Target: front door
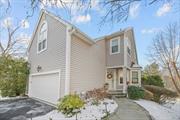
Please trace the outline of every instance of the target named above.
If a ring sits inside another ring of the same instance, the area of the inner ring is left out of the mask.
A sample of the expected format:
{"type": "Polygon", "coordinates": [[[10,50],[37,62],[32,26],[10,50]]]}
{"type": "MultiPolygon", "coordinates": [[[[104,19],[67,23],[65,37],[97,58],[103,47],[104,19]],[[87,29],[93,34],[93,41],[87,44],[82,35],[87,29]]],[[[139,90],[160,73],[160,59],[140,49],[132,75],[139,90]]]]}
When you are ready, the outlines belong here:
{"type": "Polygon", "coordinates": [[[109,84],[109,90],[123,90],[123,81],[124,83],[123,76],[123,69],[117,68],[115,69],[108,69],[107,74],[107,76],[110,75],[112,75],[112,79],[111,77],[109,78],[107,77],[106,82],[109,84]]]}

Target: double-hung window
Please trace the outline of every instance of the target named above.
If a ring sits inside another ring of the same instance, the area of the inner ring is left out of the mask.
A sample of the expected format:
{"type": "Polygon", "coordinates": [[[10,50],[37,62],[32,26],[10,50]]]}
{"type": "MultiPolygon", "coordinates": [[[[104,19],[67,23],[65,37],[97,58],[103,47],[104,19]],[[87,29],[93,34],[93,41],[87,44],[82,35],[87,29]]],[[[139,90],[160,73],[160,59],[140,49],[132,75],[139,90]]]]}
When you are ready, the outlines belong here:
{"type": "Polygon", "coordinates": [[[132,83],[138,83],[138,71],[132,71],[132,83]]]}
{"type": "Polygon", "coordinates": [[[38,54],[39,53],[47,49],[47,22],[46,21],[44,22],[43,23],[41,26],[39,33],[38,45],[38,49],[37,47],[38,50],[38,54]]]}
{"type": "Polygon", "coordinates": [[[120,42],[119,38],[115,38],[111,40],[110,43],[110,54],[115,54],[120,52],[120,42]]]}

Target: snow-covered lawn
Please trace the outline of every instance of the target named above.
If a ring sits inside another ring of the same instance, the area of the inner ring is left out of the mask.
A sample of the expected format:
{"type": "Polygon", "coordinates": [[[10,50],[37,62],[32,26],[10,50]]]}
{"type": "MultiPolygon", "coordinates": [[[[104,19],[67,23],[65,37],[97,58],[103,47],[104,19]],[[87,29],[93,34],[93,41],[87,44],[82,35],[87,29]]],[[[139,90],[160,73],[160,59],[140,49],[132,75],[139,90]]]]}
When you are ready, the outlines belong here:
{"type": "MultiPolygon", "coordinates": [[[[106,113],[105,105],[102,103],[105,102],[109,103],[107,104],[107,108],[108,112],[113,113],[116,109],[118,107],[117,103],[113,100],[108,99],[104,99],[103,101],[102,100],[98,106],[94,105],[93,106],[90,102],[86,104],[85,105],[85,109],[83,109],[80,111],[82,112],[77,115],[78,120],[99,120],[106,115],[105,111],[106,113]]],[[[74,120],[77,118],[74,116],[69,118],[65,117],[62,113],[57,111],[58,110],[54,110],[49,113],[43,116],[33,118],[33,120],[50,120],[48,119],[52,118],[52,120],[74,120]]]]}
{"type": "Polygon", "coordinates": [[[155,120],[180,120],[180,98],[178,98],[174,101],[169,101],[169,102],[162,105],[159,104],[155,102],[146,100],[142,100],[134,101],[146,109],[155,120]]]}

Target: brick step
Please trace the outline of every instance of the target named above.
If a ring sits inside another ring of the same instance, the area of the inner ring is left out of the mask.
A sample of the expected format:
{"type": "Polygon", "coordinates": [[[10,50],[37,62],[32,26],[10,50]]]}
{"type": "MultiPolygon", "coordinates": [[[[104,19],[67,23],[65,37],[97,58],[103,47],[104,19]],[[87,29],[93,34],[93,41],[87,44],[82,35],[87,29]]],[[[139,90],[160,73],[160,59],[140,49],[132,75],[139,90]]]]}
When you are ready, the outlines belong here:
{"type": "Polygon", "coordinates": [[[123,90],[109,90],[109,92],[123,92],[123,90]]]}
{"type": "Polygon", "coordinates": [[[109,93],[111,95],[114,97],[118,98],[122,98],[127,96],[128,95],[122,92],[124,91],[120,90],[110,90],[109,93]]]}
{"type": "Polygon", "coordinates": [[[122,90],[112,91],[112,90],[107,92],[110,92],[108,93],[114,95],[119,94],[123,94],[123,91],[122,90]]]}

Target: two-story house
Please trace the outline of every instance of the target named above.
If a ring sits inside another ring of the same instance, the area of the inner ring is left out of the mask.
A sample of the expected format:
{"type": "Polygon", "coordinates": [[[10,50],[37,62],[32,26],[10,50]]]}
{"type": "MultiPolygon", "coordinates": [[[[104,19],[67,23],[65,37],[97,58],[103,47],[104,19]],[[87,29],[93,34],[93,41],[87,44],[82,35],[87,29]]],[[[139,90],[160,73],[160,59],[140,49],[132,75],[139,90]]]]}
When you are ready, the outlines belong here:
{"type": "Polygon", "coordinates": [[[45,101],[56,105],[58,99],[68,94],[76,92],[78,93],[83,92],[97,88],[101,88],[105,83],[109,83],[109,90],[120,90],[124,93],[126,93],[127,85],[141,85],[141,68],[138,64],[138,60],[134,36],[133,28],[128,28],[109,35],[107,35],[97,39],[92,39],[82,32],[77,28],[71,24],[52,14],[46,11],[42,10],[40,14],[38,22],[35,29],[30,43],[28,49],[28,61],[30,64],[30,72],[28,86],[28,94],[30,97],[45,101]]]}

